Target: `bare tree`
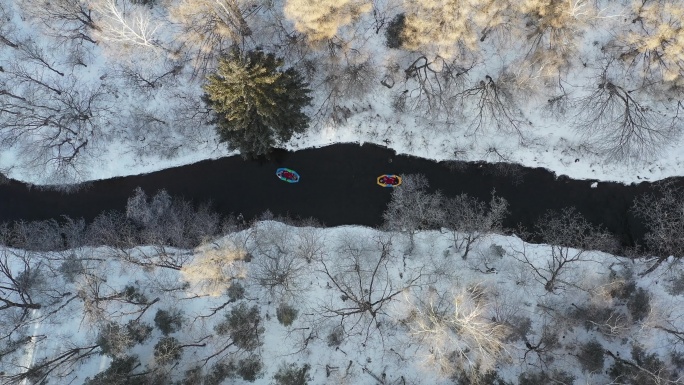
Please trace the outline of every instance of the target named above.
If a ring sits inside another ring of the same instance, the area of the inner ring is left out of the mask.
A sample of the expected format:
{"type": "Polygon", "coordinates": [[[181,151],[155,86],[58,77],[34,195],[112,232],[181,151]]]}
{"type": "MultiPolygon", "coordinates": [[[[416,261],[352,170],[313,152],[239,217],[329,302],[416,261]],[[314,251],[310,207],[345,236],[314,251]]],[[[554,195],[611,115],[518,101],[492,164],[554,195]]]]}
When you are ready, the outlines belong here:
{"type": "Polygon", "coordinates": [[[325,87],[332,93],[336,94],[333,98],[342,100],[355,99],[359,99],[366,95],[373,87],[377,85],[377,69],[372,57],[364,55],[351,55],[345,55],[345,61],[333,61],[327,66],[326,71],[325,87]]]}
{"type": "MultiPolygon", "coordinates": [[[[28,324],[47,317],[59,311],[70,302],[76,298],[67,288],[60,278],[60,274],[52,265],[52,260],[38,252],[0,246],[0,343],[15,340],[15,334],[20,334],[23,327],[28,324]]],[[[6,238],[6,234],[1,234],[2,238],[6,238]]]]}
{"type": "MultiPolygon", "coordinates": [[[[312,120],[318,124],[343,124],[353,114],[352,110],[348,107],[350,99],[362,100],[377,84],[377,69],[373,58],[367,54],[362,54],[355,50],[345,53],[341,59],[332,54],[316,61],[305,59],[304,70],[315,69],[320,76],[311,73],[313,88],[321,88],[322,96],[316,101],[317,109],[312,115],[312,120]]],[[[355,112],[357,107],[353,107],[355,112]]]]}
{"type": "Polygon", "coordinates": [[[0,379],[4,384],[11,385],[16,385],[30,383],[45,383],[46,381],[64,378],[71,374],[83,363],[88,359],[99,353],[98,345],[76,345],[70,342],[65,342],[58,351],[42,359],[28,367],[17,367],[18,371],[12,373],[0,372],[0,379]]]}
{"type": "Polygon", "coordinates": [[[204,366],[213,361],[222,361],[231,356],[239,356],[239,355],[252,352],[263,344],[263,334],[265,330],[258,307],[256,306],[249,307],[244,303],[240,303],[224,314],[225,319],[216,325],[214,329],[218,339],[225,340],[216,344],[213,353],[209,355],[202,360],[204,366]]]}
{"type": "Polygon", "coordinates": [[[7,225],[0,230],[0,243],[19,249],[30,251],[52,251],[63,250],[65,246],[63,236],[63,232],[59,223],[55,220],[47,220],[43,221],[20,221],[14,222],[11,226],[7,225]]]}
{"type": "Polygon", "coordinates": [[[483,1],[449,0],[431,0],[418,2],[405,0],[403,4],[406,11],[404,31],[402,33],[403,46],[409,49],[434,55],[451,58],[468,52],[473,53],[479,50],[478,44],[494,31],[504,26],[510,22],[510,4],[506,1],[487,0],[483,1]]]}
{"type": "MultiPolygon", "coordinates": [[[[146,205],[146,207],[138,207],[141,214],[149,215],[143,218],[135,218],[134,209],[127,208],[127,216],[132,219],[140,227],[140,243],[155,245],[160,253],[164,253],[164,246],[170,246],[188,249],[199,245],[207,241],[218,232],[219,218],[217,214],[211,211],[208,205],[201,205],[195,209],[191,202],[172,197],[164,190],[160,190],[147,202],[145,192],[138,188],[129,200],[142,199],[146,204],[135,203],[136,207],[146,205]]],[[[180,267],[182,263],[175,266],[180,267]]]]}
{"type": "Polygon", "coordinates": [[[152,367],[146,366],[141,370],[142,365],[137,355],[133,354],[113,359],[108,368],[101,372],[96,374],[93,378],[86,377],[84,381],[84,385],[99,385],[126,384],[138,381],[145,384],[167,384],[173,382],[168,372],[159,367],[152,367]]]}
{"type": "Polygon", "coordinates": [[[679,384],[684,378],[676,372],[672,370],[673,366],[669,366],[660,359],[657,353],[653,353],[649,354],[645,349],[637,344],[632,345],[631,360],[615,354],[609,349],[604,350],[604,353],[612,358],[616,361],[611,370],[611,374],[616,374],[619,376],[613,380],[621,383],[654,385],[672,385],[679,384]]]}
{"type": "Polygon", "coordinates": [[[476,20],[477,26],[481,29],[479,33],[480,38],[479,41],[483,42],[490,37],[497,37],[499,41],[509,41],[508,35],[510,35],[514,20],[512,9],[516,2],[511,3],[509,0],[486,0],[484,1],[476,1],[470,3],[476,8],[474,19],[476,20]]]}
{"type": "MultiPolygon", "coordinates": [[[[399,111],[405,106],[413,110],[423,112],[429,116],[436,116],[443,114],[450,117],[454,114],[458,99],[456,95],[463,90],[468,74],[475,66],[474,58],[466,64],[467,60],[461,59],[448,60],[437,55],[432,61],[422,55],[412,62],[404,71],[405,90],[398,97],[401,104],[395,103],[395,107],[400,106],[399,111]]],[[[393,79],[390,84],[383,80],[385,85],[391,88],[394,84],[393,79]]]]}
{"type": "Polygon", "coordinates": [[[157,32],[160,24],[152,19],[151,13],[147,7],[128,4],[126,1],[108,0],[92,1],[93,10],[97,12],[98,23],[97,36],[103,41],[119,43],[123,46],[130,45],[134,45],[147,48],[159,48],[160,44],[158,39],[157,32]]]}
{"type": "MultiPolygon", "coordinates": [[[[45,74],[43,69],[36,69],[23,63],[18,62],[10,62],[7,66],[7,68],[3,67],[3,75],[7,76],[5,87],[12,85],[12,88],[20,88],[12,90],[18,94],[22,86],[38,86],[44,91],[50,91],[57,95],[62,95],[64,90],[59,80],[45,74]]],[[[21,96],[17,96],[4,90],[3,95],[13,96],[16,99],[25,100],[21,96]]]]}
{"type": "Polygon", "coordinates": [[[143,156],[152,152],[166,158],[171,158],[184,148],[211,148],[215,141],[215,134],[212,111],[201,99],[201,92],[194,88],[180,85],[175,78],[181,71],[180,64],[172,66],[172,61],[169,65],[160,70],[145,70],[141,68],[128,67],[120,72],[127,82],[134,84],[144,94],[152,98],[165,100],[166,105],[144,104],[132,107],[128,115],[124,117],[127,128],[123,134],[126,140],[126,144],[134,154],[143,156]]]}
{"type": "Polygon", "coordinates": [[[505,339],[509,332],[506,326],[490,319],[487,313],[489,305],[486,293],[480,285],[469,288],[462,288],[454,293],[440,293],[433,286],[424,291],[417,291],[407,299],[410,313],[406,321],[409,326],[411,335],[428,349],[427,364],[436,366],[443,375],[449,376],[463,370],[473,379],[494,368],[502,356],[506,354],[505,339]]]}
{"type": "Polygon", "coordinates": [[[97,343],[101,349],[102,353],[113,358],[122,357],[128,354],[130,349],[137,344],[141,344],[150,337],[153,328],[149,325],[135,321],[131,321],[124,325],[111,321],[104,324],[100,329],[97,338],[97,343]]]}
{"type": "Polygon", "coordinates": [[[566,82],[562,78],[560,73],[557,78],[557,87],[556,91],[550,94],[546,104],[545,109],[549,115],[557,119],[563,119],[572,106],[572,102],[569,91],[565,88],[566,82]]]}
{"type": "Polygon", "coordinates": [[[243,246],[231,239],[227,239],[219,245],[207,245],[198,249],[192,262],[188,263],[182,267],[180,271],[184,278],[197,288],[200,294],[216,296],[222,295],[235,279],[244,277],[246,273],[244,263],[247,253],[243,246]]]}
{"type": "Polygon", "coordinates": [[[325,318],[339,319],[339,325],[348,334],[364,334],[368,336],[372,333],[372,326],[380,327],[386,307],[402,293],[406,290],[419,284],[422,277],[422,271],[402,271],[394,268],[391,238],[382,237],[374,240],[375,245],[359,239],[354,240],[344,236],[340,241],[339,252],[334,261],[321,260],[322,271],[328,278],[335,293],[326,303],[322,304],[321,315],[325,318]]]}
{"type": "Polygon", "coordinates": [[[28,38],[20,43],[17,47],[20,53],[19,58],[32,62],[40,66],[42,66],[59,75],[64,77],[65,73],[58,70],[55,66],[55,59],[46,54],[45,49],[36,41],[30,38],[28,38]]]}
{"type": "MultiPolygon", "coordinates": [[[[684,5],[675,0],[641,0],[634,1],[631,29],[624,36],[618,36],[616,43],[621,49],[620,58],[639,71],[643,78],[643,84],[647,86],[651,83],[663,84],[667,87],[680,85],[684,77],[684,59],[681,54],[681,47],[684,42],[684,30],[682,22],[684,15],[684,5]]],[[[662,87],[657,90],[662,92],[662,87]]]]}
{"type": "MultiPolygon", "coordinates": [[[[176,86],[178,75],[182,73],[183,64],[179,62],[168,60],[160,60],[160,65],[151,67],[148,63],[124,63],[120,65],[118,73],[127,83],[145,93],[150,94],[152,90],[158,89],[164,86],[176,86]]],[[[150,60],[154,60],[153,56],[150,60]]],[[[144,107],[140,106],[141,110],[144,107]]]]}
{"type": "Polygon", "coordinates": [[[517,133],[520,141],[524,139],[522,128],[527,122],[515,102],[515,98],[508,88],[512,79],[508,78],[506,74],[502,74],[496,81],[487,74],[484,79],[470,85],[457,94],[461,108],[466,114],[471,115],[469,126],[471,134],[475,135],[481,130],[485,130],[491,127],[498,131],[517,133]]]}
{"type": "Polygon", "coordinates": [[[91,246],[99,246],[106,245],[123,251],[136,245],[136,230],[132,221],[129,221],[124,213],[113,211],[108,212],[104,212],[98,215],[87,228],[85,236],[85,244],[91,246]]]}
{"type": "Polygon", "coordinates": [[[535,359],[540,364],[545,367],[555,359],[555,351],[561,347],[559,339],[559,327],[557,323],[546,317],[542,317],[542,325],[538,328],[540,329],[532,339],[526,335],[521,335],[525,344],[526,350],[523,356],[522,361],[534,363],[535,359]]]}
{"type": "Polygon", "coordinates": [[[294,229],[294,238],[295,248],[294,252],[298,257],[303,259],[308,263],[319,260],[325,256],[326,252],[326,240],[324,235],[322,229],[315,227],[311,224],[305,223],[294,229]]]}
{"type": "Polygon", "coordinates": [[[657,256],[656,262],[641,274],[647,274],[654,270],[671,256],[679,259],[684,257],[684,190],[671,183],[663,182],[655,186],[655,193],[649,193],[635,199],[632,210],[635,214],[643,219],[648,230],[644,237],[649,251],[657,256]]]}
{"type": "Polygon", "coordinates": [[[394,189],[387,209],[383,214],[384,224],[388,229],[403,232],[409,236],[409,253],[415,247],[414,236],[417,231],[422,230],[441,227],[444,222],[444,211],[442,207],[443,198],[440,192],[430,193],[426,190],[429,185],[425,176],[421,174],[402,175],[402,185],[394,189]]]}
{"type": "Polygon", "coordinates": [[[284,11],[286,17],[294,21],[295,29],[305,35],[312,42],[317,42],[332,39],[343,26],[350,24],[359,19],[362,14],[369,12],[372,8],[370,0],[343,0],[332,2],[325,0],[287,0],[285,4],[284,11]]]}
{"type": "Polygon", "coordinates": [[[41,288],[45,284],[40,259],[32,257],[30,253],[18,253],[3,246],[0,250],[0,318],[1,322],[0,333],[0,341],[12,340],[14,335],[33,318],[32,312],[40,309],[49,304],[44,302],[47,298],[40,296],[41,288]]]}
{"type": "Polygon", "coordinates": [[[580,30],[598,13],[593,2],[586,0],[525,0],[513,3],[516,11],[526,22],[524,28],[530,47],[525,56],[523,65],[518,67],[523,71],[529,71],[529,77],[553,78],[569,67],[570,61],[577,56],[581,35],[580,30]]]}
{"type": "Polygon", "coordinates": [[[684,345],[684,328],[681,324],[681,320],[684,316],[679,305],[673,302],[671,307],[662,306],[656,311],[651,311],[643,322],[646,325],[665,333],[673,346],[679,346],[684,345]]]}
{"type": "Polygon", "coordinates": [[[127,262],[146,267],[161,267],[175,270],[179,270],[193,259],[193,252],[186,250],[202,244],[218,232],[219,216],[210,210],[206,204],[195,208],[190,202],[171,197],[164,189],[149,198],[142,189],[137,188],[129,199],[125,219],[117,215],[101,215],[102,221],[97,220],[92,226],[92,231],[96,231],[104,244],[111,247],[114,254],[127,262]],[[135,248],[139,245],[148,245],[152,247],[152,253],[145,248],[135,248]],[[123,221],[121,225],[114,224],[123,221]]]}
{"type": "Polygon", "coordinates": [[[501,232],[502,228],[502,221],[507,212],[508,203],[504,198],[496,197],[493,190],[489,207],[483,202],[466,194],[462,194],[453,198],[447,198],[444,203],[445,207],[445,226],[451,230],[455,248],[459,251],[463,251],[462,258],[466,259],[471,249],[478,241],[489,233],[501,232]]]}
{"type": "Polygon", "coordinates": [[[205,347],[207,343],[182,343],[174,337],[162,337],[154,347],[154,356],[156,364],[164,365],[172,363],[177,363],[181,358],[184,349],[190,347],[205,347]]]}
{"type": "Polygon", "coordinates": [[[162,337],[154,347],[154,355],[156,364],[164,365],[175,362],[179,361],[181,359],[183,351],[183,347],[177,339],[173,337],[162,337]]]}
{"type": "Polygon", "coordinates": [[[2,20],[2,23],[0,23],[0,43],[11,48],[16,48],[19,46],[15,41],[15,36],[16,26],[12,23],[13,14],[13,10],[11,4],[0,4],[0,20],[2,20]]]}
{"type": "Polygon", "coordinates": [[[256,3],[250,0],[181,0],[173,5],[169,10],[172,20],[180,24],[181,32],[178,37],[183,42],[187,44],[187,48],[191,50],[194,57],[195,69],[195,75],[201,75],[207,72],[208,66],[213,65],[218,57],[227,52],[232,45],[241,43],[245,37],[249,36],[253,33],[246,20],[259,9],[256,3]]]}
{"type": "Polygon", "coordinates": [[[9,384],[18,384],[28,380],[40,381],[46,378],[59,378],[62,374],[75,366],[83,359],[91,355],[94,347],[81,347],[70,350],[71,342],[64,342],[65,350],[51,356],[44,357],[48,349],[42,345],[47,340],[47,336],[35,333],[35,329],[27,327],[47,321],[52,323],[57,314],[71,309],[68,305],[77,298],[62,281],[52,263],[50,254],[23,250],[1,246],[0,251],[0,354],[5,369],[0,374],[0,381],[9,384]],[[22,359],[14,361],[14,357],[37,357],[35,362],[22,359]]]}
{"type": "Polygon", "coordinates": [[[611,66],[609,61],[597,78],[597,83],[591,93],[577,100],[577,106],[579,111],[576,116],[575,129],[587,138],[598,150],[606,153],[607,159],[615,161],[625,160],[630,158],[643,159],[652,156],[677,135],[681,125],[679,114],[682,105],[677,105],[675,113],[669,118],[645,101],[640,101],[635,92],[622,86],[616,76],[610,76],[608,72],[611,66]]]}
{"type": "Polygon", "coordinates": [[[83,40],[95,44],[96,42],[92,36],[92,32],[99,29],[92,13],[91,3],[85,0],[21,0],[20,5],[21,9],[30,17],[35,18],[48,28],[48,32],[52,35],[63,40],[83,40]]]}
{"type": "Polygon", "coordinates": [[[142,189],[137,188],[128,200],[126,213],[106,212],[99,215],[90,225],[84,235],[84,242],[93,246],[106,246],[106,254],[125,262],[148,268],[160,267],[179,271],[194,259],[194,252],[190,249],[203,244],[218,233],[219,216],[206,205],[195,206],[190,202],[171,197],[164,189],[149,198],[142,189]],[[142,245],[149,247],[136,247],[142,245]]]}
{"type": "Polygon", "coordinates": [[[141,289],[132,285],[117,285],[107,281],[107,265],[98,261],[84,265],[83,273],[76,282],[76,295],[83,305],[83,320],[92,325],[101,325],[105,322],[125,318],[129,319],[134,316],[133,320],[138,321],[160,298],[149,299],[141,289]]]}
{"type": "Polygon", "coordinates": [[[270,295],[279,302],[286,301],[298,296],[305,287],[305,275],[309,274],[308,264],[305,259],[300,257],[299,253],[295,252],[296,247],[293,232],[296,230],[289,226],[276,222],[271,221],[257,224],[252,228],[254,246],[250,248],[250,253],[253,257],[252,262],[254,266],[251,275],[259,285],[267,289],[270,295]]]}
{"type": "Polygon", "coordinates": [[[111,94],[102,86],[92,86],[80,84],[72,78],[64,79],[59,75],[58,80],[19,64],[8,67],[3,74],[9,76],[7,85],[13,87],[12,92],[0,89],[0,144],[7,146],[17,146],[25,164],[67,176],[72,173],[80,171],[79,160],[88,156],[90,151],[96,149],[104,134],[104,128],[111,122],[111,94]]]}
{"type": "Polygon", "coordinates": [[[528,252],[525,245],[522,250],[514,250],[512,257],[531,268],[536,281],[544,285],[545,290],[552,292],[559,288],[561,284],[570,285],[573,283],[565,281],[562,277],[569,267],[578,263],[591,261],[590,250],[600,250],[608,252],[615,250],[617,243],[613,236],[602,229],[591,224],[580,214],[575,212],[574,208],[567,208],[559,213],[550,211],[538,220],[535,235],[548,245],[551,250],[551,255],[544,258],[539,258],[528,252]]]}

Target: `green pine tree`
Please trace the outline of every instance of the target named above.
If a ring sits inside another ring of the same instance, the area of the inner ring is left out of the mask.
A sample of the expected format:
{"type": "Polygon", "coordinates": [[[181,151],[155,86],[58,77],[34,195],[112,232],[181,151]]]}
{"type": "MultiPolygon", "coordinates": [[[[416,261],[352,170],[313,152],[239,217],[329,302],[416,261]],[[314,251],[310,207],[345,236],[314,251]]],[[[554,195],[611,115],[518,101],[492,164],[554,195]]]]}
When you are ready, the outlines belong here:
{"type": "Polygon", "coordinates": [[[266,54],[261,51],[250,51],[243,55],[235,50],[230,55],[220,59],[216,73],[209,75],[207,82],[204,86],[205,99],[216,114],[217,131],[222,142],[226,142],[231,149],[238,149],[244,157],[256,156],[268,154],[272,148],[289,140],[294,133],[301,133],[308,127],[309,119],[301,110],[311,102],[308,86],[299,72],[292,68],[282,71],[278,68],[283,65],[283,60],[277,58],[272,54],[266,54]]]}

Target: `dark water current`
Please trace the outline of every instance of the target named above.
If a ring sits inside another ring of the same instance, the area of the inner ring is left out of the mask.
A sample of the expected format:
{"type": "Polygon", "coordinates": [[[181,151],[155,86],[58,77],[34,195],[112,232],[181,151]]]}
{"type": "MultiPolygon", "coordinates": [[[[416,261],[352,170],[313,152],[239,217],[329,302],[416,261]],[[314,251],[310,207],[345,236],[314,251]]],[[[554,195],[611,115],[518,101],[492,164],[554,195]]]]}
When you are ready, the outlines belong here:
{"type": "MultiPolygon", "coordinates": [[[[241,213],[249,220],[268,209],[275,214],[301,218],[314,217],[328,226],[351,224],[374,226],[381,225],[381,215],[390,197],[390,190],[377,186],[375,180],[378,175],[386,173],[406,174],[419,173],[426,175],[433,189],[440,189],[447,197],[465,192],[488,202],[492,190],[509,201],[510,213],[504,224],[511,228],[521,224],[531,229],[535,221],[547,210],[573,206],[593,223],[602,224],[619,237],[625,247],[639,241],[645,228],[628,212],[634,198],[651,190],[649,182],[636,185],[600,182],[597,188],[590,188],[592,181],[570,179],[539,168],[532,169],[519,167],[512,171],[494,165],[471,163],[461,164],[437,162],[408,156],[396,156],[393,151],[373,145],[339,144],[318,149],[310,149],[294,152],[277,151],[271,160],[245,161],[238,156],[202,162],[143,175],[116,178],[92,182],[83,190],[69,194],[34,187],[15,181],[0,186],[0,222],[57,218],[64,215],[89,221],[104,210],[123,210],[127,199],[138,185],[150,195],[160,189],[166,189],[170,194],[200,203],[211,201],[213,209],[223,214],[241,213]],[[289,167],[299,172],[302,181],[296,184],[284,183],[274,176],[276,167],[289,167]]],[[[680,177],[675,184],[684,185],[680,177]]]]}

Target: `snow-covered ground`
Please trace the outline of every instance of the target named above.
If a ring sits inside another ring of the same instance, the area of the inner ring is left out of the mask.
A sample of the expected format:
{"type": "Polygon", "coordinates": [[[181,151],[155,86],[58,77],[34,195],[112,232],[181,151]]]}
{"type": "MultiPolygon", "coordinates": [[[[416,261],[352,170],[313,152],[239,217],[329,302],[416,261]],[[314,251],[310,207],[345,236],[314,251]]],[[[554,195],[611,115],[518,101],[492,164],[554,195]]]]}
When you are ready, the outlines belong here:
{"type": "MultiPolygon", "coordinates": [[[[245,43],[247,48],[257,45],[283,56],[287,63],[305,72],[313,90],[314,104],[307,110],[313,121],[310,130],[284,145],[292,150],[342,143],[375,143],[389,146],[398,152],[436,160],[511,162],[533,167],[543,167],[574,178],[628,182],[652,181],[683,174],[684,150],[679,130],[652,154],[609,161],[602,143],[576,129],[584,120],[581,98],[594,90],[606,59],[604,48],[635,26],[627,20],[632,8],[619,2],[599,2],[598,12],[576,32],[579,47],[558,79],[528,77],[526,83],[506,83],[512,73],[520,80],[527,65],[517,52],[525,52],[524,41],[512,37],[509,41],[491,38],[482,44],[481,51],[456,62],[432,60],[431,69],[443,71],[443,64],[474,67],[462,78],[464,87],[476,86],[489,74],[511,95],[504,108],[513,118],[496,129],[497,117],[485,112],[482,126],[476,129],[477,98],[432,111],[415,77],[406,77],[406,69],[422,55],[385,47],[384,27],[376,31],[377,19],[370,13],[362,15],[357,23],[340,31],[336,54],[330,57],[328,49],[308,49],[304,42],[283,45],[269,22],[278,17],[282,4],[275,2],[250,16],[254,33],[245,43]],[[566,93],[565,103],[554,110],[548,101],[560,95],[561,89],[566,93]],[[391,89],[380,83],[393,84],[391,89]]],[[[62,90],[100,92],[90,107],[92,130],[69,137],[66,148],[53,148],[43,153],[37,150],[57,140],[50,139],[54,129],[38,131],[9,142],[0,154],[0,170],[12,178],[36,184],[58,184],[144,173],[232,154],[218,140],[199,99],[203,77],[194,73],[192,48],[171,54],[181,35],[181,23],[169,16],[170,1],[150,7],[128,5],[122,16],[131,23],[140,15],[151,22],[149,30],[154,42],[117,41],[105,33],[91,31],[99,44],[59,40],[54,29],[67,28],[57,20],[49,24],[38,19],[41,14],[29,0],[3,5],[4,12],[11,21],[4,25],[5,36],[18,43],[33,39],[50,65],[67,75],[61,76],[38,61],[25,59],[27,54],[3,44],[0,51],[7,86],[18,96],[52,99],[56,94],[21,77],[22,69],[34,74],[42,82],[62,90]],[[73,162],[59,163],[56,154],[64,156],[71,148],[87,141],[73,162]]],[[[660,100],[652,94],[640,91],[632,93],[643,105],[669,118],[676,115],[677,99],[660,100]]],[[[385,24],[402,9],[396,1],[376,1],[375,9],[385,24]]],[[[611,79],[629,79],[622,67],[609,70],[611,79]]],[[[589,3],[577,2],[577,17],[582,17],[589,3]]],[[[95,20],[105,20],[106,11],[92,11],[95,20]]],[[[292,24],[283,18],[281,27],[291,32],[292,24]]],[[[681,129],[681,116],[676,125],[681,129]]]]}
{"type": "MultiPolygon", "coordinates": [[[[454,244],[451,232],[428,231],[416,233],[416,248],[407,255],[408,237],[356,226],[326,229],[290,226],[266,220],[249,229],[227,235],[190,251],[145,247],[129,250],[102,247],[43,254],[38,278],[28,290],[36,302],[51,300],[43,295],[55,291],[68,293],[40,310],[31,312],[24,326],[12,334],[14,342],[33,335],[33,341],[0,358],[6,381],[31,362],[36,366],[75,347],[93,347],[109,321],[122,325],[134,319],[153,326],[158,310],[181,310],[183,323],[168,335],[180,343],[197,345],[183,348],[181,356],[164,361],[154,356],[155,345],[164,337],[157,326],[142,343],[131,343],[127,334],[108,334],[109,357],[99,352],[76,363],[70,355],[48,375],[50,383],[79,384],[110,366],[112,356],[138,355],[141,365],[135,372],[168,373],[165,384],[182,378],[187,369],[199,366],[205,376],[219,364],[256,354],[264,365],[254,384],[270,384],[281,364],[309,365],[314,384],[454,384],[449,378],[475,369],[496,371],[501,378],[516,384],[521,374],[543,371],[560,380],[562,371],[575,378],[575,384],[608,384],[615,377],[608,374],[620,359],[635,363],[675,383],[681,383],[683,366],[681,336],[684,325],[684,298],[682,266],[665,264],[644,278],[638,275],[649,264],[596,252],[583,252],[581,260],[562,267],[551,292],[545,289],[545,277],[549,277],[551,246],[526,244],[515,237],[493,235],[483,238],[464,260],[454,244]],[[235,335],[248,336],[259,326],[264,329],[251,353],[233,346],[219,352],[234,340],[229,333],[219,333],[215,326],[241,305],[256,306],[259,319],[242,319],[248,327],[235,335]],[[183,270],[137,265],[126,261],[158,262],[185,259],[183,270]],[[278,321],[277,308],[286,303],[298,312],[290,325],[278,321]],[[126,296],[117,295],[127,286],[136,288],[126,296]],[[356,296],[364,296],[370,307],[364,309],[356,296]],[[635,347],[647,353],[634,359],[635,347]],[[193,274],[193,266],[201,266],[201,275],[193,274]],[[247,252],[251,258],[248,263],[240,259],[247,252]],[[244,287],[242,295],[230,288],[244,287]]],[[[1,252],[21,272],[18,257],[37,254],[2,248],[1,252]]],[[[564,249],[571,256],[580,251],[564,249]]]]}
{"type": "MultiPolygon", "coordinates": [[[[259,356],[264,366],[254,383],[269,384],[282,363],[309,364],[314,383],[347,384],[448,384],[451,376],[489,368],[513,384],[525,373],[543,371],[561,381],[560,370],[575,378],[575,384],[607,384],[618,371],[641,384],[667,374],[672,384],[683,381],[684,277],[680,263],[668,261],[643,278],[649,262],[584,251],[578,261],[563,266],[556,278],[550,257],[561,252],[574,257],[581,251],[526,244],[517,238],[492,235],[480,241],[465,260],[454,246],[451,232],[419,232],[411,254],[404,236],[361,227],[297,228],[268,221],[209,242],[192,251],[148,246],[130,250],[102,247],[48,253],[1,248],[1,261],[15,281],[3,279],[3,294],[31,293],[0,310],[3,349],[0,353],[0,382],[29,383],[45,374],[54,383],[79,384],[110,367],[113,358],[135,353],[142,364],[134,372],[149,370],[177,381],[197,365],[204,376],[219,363],[259,356]],[[154,349],[164,337],[158,325],[138,344],[123,325],[135,319],[134,326],[154,325],[159,310],[182,310],[182,324],[170,334],[183,352],[154,349]],[[225,322],[242,304],[258,312],[236,323],[249,329],[236,334],[225,322]],[[278,320],[277,309],[285,303],[298,312],[291,325],[278,320]],[[248,340],[232,345],[238,336],[257,335],[257,346],[245,350],[248,340]],[[26,377],[15,377],[32,365],[41,369],[26,377]],[[19,300],[43,306],[21,308],[19,300]]],[[[342,143],[378,143],[402,153],[438,160],[509,162],[549,169],[569,177],[630,183],[682,175],[684,159],[679,100],[630,89],[646,111],[675,122],[676,132],[651,154],[610,161],[601,142],[577,129],[587,117],[582,98],[594,91],[614,39],[634,27],[627,1],[597,1],[600,11],[575,30],[579,47],[559,79],[528,77],[529,82],[510,82],[531,67],[518,53],[526,52],[524,39],[487,39],[478,54],[453,62],[430,56],[432,72],[405,72],[422,63],[420,54],[385,47],[384,27],[402,9],[398,1],[374,1],[375,9],[341,31],[326,48],[308,46],[303,40],[291,39],[292,22],[282,17],[282,2],[260,3],[248,17],[254,33],[244,42],[246,50],[258,46],[284,57],[286,64],[305,72],[314,95],[311,129],[284,145],[292,150],[342,143]],[[478,99],[466,98],[437,109],[423,92],[443,80],[445,65],[472,68],[449,97],[490,77],[510,95],[502,107],[512,118],[501,122],[501,106],[485,112],[482,126],[478,126],[478,99]],[[550,106],[563,89],[567,104],[550,106]]],[[[2,98],[0,171],[12,178],[36,184],[59,184],[143,173],[234,154],[218,141],[201,98],[203,78],[193,61],[198,49],[183,39],[182,23],[167,10],[181,1],[160,1],[152,8],[107,0],[46,2],[23,0],[0,2],[0,94],[2,98]],[[88,5],[99,31],[50,11],[55,4],[88,5]],[[97,44],[73,36],[89,33],[97,44]],[[107,21],[129,29],[105,28],[107,21]],[[111,11],[122,10],[118,23],[111,11]]],[[[629,88],[636,83],[621,66],[610,68],[609,78],[629,88]]],[[[574,1],[577,18],[590,2],[574,1]]]]}

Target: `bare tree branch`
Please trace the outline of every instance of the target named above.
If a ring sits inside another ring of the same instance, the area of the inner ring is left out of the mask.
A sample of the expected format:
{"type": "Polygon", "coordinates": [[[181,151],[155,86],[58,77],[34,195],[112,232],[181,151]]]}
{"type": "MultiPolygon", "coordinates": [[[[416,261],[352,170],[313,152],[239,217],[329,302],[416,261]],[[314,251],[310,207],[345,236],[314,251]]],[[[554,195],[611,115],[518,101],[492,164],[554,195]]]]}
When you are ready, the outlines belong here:
{"type": "Polygon", "coordinates": [[[418,285],[422,276],[422,271],[398,273],[398,279],[390,270],[392,256],[391,245],[391,239],[376,239],[378,249],[374,248],[366,249],[363,244],[342,239],[341,254],[338,261],[332,262],[321,261],[322,271],[328,278],[340,296],[341,303],[336,299],[322,305],[322,316],[326,318],[338,318],[341,326],[350,334],[355,332],[369,336],[373,325],[379,326],[379,316],[385,314],[384,308],[400,294],[409,288],[418,285]],[[372,256],[378,252],[380,256],[372,256]]]}
{"type": "Polygon", "coordinates": [[[617,244],[613,236],[600,228],[592,225],[580,214],[575,212],[573,208],[566,208],[561,213],[549,212],[538,221],[536,235],[551,247],[551,255],[544,260],[539,260],[527,252],[525,248],[521,250],[514,250],[513,257],[531,268],[536,280],[541,283],[548,292],[553,292],[558,288],[560,283],[565,283],[562,277],[570,265],[574,265],[580,262],[592,261],[587,254],[589,250],[597,250],[610,251],[615,249],[617,244]]]}
{"type": "Polygon", "coordinates": [[[633,90],[628,90],[619,85],[619,82],[612,80],[608,73],[612,64],[608,63],[597,78],[598,83],[590,94],[577,100],[577,106],[579,110],[576,116],[575,128],[600,151],[605,152],[607,159],[617,161],[631,159],[644,159],[654,155],[674,138],[679,130],[679,123],[676,118],[670,121],[661,113],[649,105],[643,104],[634,97],[633,90]]]}

